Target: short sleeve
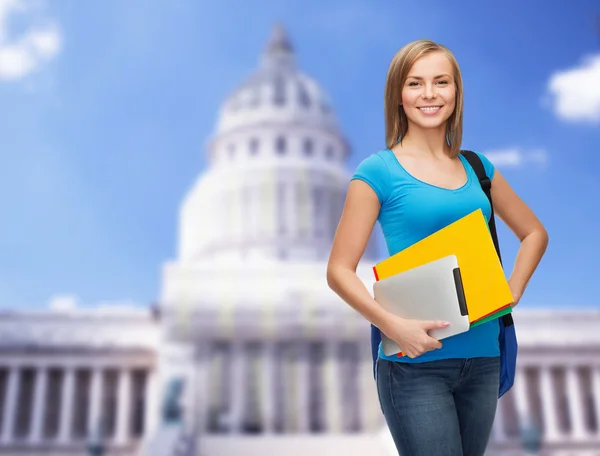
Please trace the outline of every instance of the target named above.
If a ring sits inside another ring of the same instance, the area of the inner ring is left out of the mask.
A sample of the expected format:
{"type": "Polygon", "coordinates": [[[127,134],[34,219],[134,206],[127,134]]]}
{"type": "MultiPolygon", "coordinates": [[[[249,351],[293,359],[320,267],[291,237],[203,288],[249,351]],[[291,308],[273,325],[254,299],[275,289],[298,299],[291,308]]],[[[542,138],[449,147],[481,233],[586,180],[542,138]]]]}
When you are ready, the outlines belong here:
{"type": "Polygon", "coordinates": [[[390,194],[391,188],[391,180],[389,171],[383,158],[378,154],[372,154],[357,165],[356,171],[350,180],[359,179],[367,183],[374,190],[378,197],[380,204],[383,204],[390,194]]]}
{"type": "Polygon", "coordinates": [[[486,174],[490,180],[490,181],[493,180],[495,169],[495,167],[491,161],[484,155],[478,152],[476,152],[477,154],[480,158],[484,166],[484,167],[486,174]]]}

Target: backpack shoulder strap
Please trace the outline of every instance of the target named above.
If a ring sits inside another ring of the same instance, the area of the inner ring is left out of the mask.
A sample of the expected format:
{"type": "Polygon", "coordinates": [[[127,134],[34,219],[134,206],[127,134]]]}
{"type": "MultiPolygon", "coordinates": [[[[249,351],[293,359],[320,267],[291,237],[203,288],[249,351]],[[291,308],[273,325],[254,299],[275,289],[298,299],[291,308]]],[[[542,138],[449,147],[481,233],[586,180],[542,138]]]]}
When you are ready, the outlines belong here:
{"type": "Polygon", "coordinates": [[[479,180],[480,184],[490,203],[491,209],[491,216],[489,222],[489,226],[494,245],[501,263],[502,261],[499,245],[496,229],[494,212],[491,191],[491,181],[486,174],[483,163],[480,158],[475,152],[468,150],[464,150],[460,152],[467,160],[475,172],[479,180]]]}
{"type": "MultiPolygon", "coordinates": [[[[479,180],[480,184],[490,203],[491,209],[491,216],[489,222],[489,227],[492,239],[501,264],[502,262],[496,228],[495,223],[495,219],[491,193],[491,181],[486,174],[484,166],[479,156],[473,151],[464,150],[460,152],[467,160],[475,172],[479,180]]],[[[505,327],[515,324],[511,312],[502,316],[501,319],[505,327]]]]}

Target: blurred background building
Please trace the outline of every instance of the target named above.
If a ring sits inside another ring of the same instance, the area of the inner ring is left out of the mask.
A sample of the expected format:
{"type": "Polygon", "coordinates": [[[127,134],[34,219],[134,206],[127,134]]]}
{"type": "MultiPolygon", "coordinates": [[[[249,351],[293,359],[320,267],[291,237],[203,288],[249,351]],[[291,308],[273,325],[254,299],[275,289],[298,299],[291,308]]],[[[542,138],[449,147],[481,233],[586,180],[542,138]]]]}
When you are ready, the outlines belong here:
{"type": "MultiPolygon", "coordinates": [[[[372,371],[368,324],[328,289],[325,278],[326,260],[342,209],[350,175],[344,165],[350,150],[328,98],[316,82],[296,67],[292,43],[282,28],[276,26],[257,67],[223,103],[213,136],[206,146],[210,163],[185,197],[180,213],[177,257],[164,265],[159,303],[147,309],[124,307],[79,308],[68,299],[55,299],[46,311],[5,311],[0,318],[0,455],[131,455],[150,456],[307,455],[395,455],[379,406],[372,371]]],[[[517,384],[500,402],[490,446],[489,455],[543,454],[561,456],[600,455],[600,313],[596,311],[547,311],[516,308],[515,316],[520,344],[517,384]]],[[[357,272],[370,290],[373,282],[371,266],[377,258],[377,237],[373,236],[357,272]]]]}

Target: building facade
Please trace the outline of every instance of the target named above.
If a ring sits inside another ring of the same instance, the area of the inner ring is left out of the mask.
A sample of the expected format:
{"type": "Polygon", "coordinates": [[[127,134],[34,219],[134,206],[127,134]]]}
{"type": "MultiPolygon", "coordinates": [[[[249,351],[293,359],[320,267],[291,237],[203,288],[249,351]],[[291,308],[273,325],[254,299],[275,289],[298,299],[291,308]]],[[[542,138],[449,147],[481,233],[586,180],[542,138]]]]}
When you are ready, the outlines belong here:
{"type": "MultiPolygon", "coordinates": [[[[352,455],[388,456],[396,454],[379,407],[373,376],[368,323],[327,288],[325,277],[326,263],[350,179],[344,165],[351,149],[338,124],[330,101],[316,82],[297,68],[292,44],[282,28],[276,27],[255,71],[225,100],[219,113],[216,129],[207,146],[207,167],[184,198],[180,213],[177,256],[163,265],[161,290],[156,307],[106,306],[79,308],[67,299],[53,301],[47,310],[3,312],[0,319],[0,455],[74,455],[97,454],[132,456],[327,455],[336,452],[352,455]]],[[[500,400],[488,455],[539,454],[558,456],[600,456],[600,312],[593,310],[532,310],[524,303],[514,310],[520,346],[516,386],[500,400]]],[[[376,237],[372,238],[357,270],[369,290],[373,283],[371,267],[377,258],[376,237]]]]}

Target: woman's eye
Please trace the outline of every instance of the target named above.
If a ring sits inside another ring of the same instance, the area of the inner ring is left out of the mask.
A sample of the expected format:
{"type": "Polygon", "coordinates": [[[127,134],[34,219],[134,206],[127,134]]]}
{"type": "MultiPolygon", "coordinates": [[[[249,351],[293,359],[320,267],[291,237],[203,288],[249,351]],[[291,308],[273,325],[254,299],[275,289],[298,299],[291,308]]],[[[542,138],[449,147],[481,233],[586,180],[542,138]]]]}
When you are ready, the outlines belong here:
{"type": "MultiPolygon", "coordinates": [[[[409,87],[414,87],[420,84],[418,81],[413,81],[409,83],[408,84],[409,87]]],[[[438,84],[442,84],[447,85],[449,82],[446,80],[442,80],[444,81],[438,81],[438,84]]]]}

